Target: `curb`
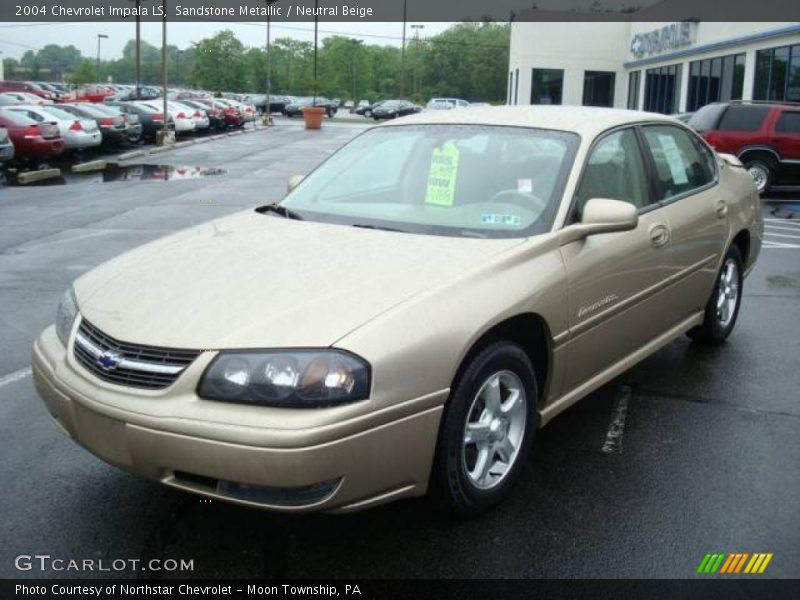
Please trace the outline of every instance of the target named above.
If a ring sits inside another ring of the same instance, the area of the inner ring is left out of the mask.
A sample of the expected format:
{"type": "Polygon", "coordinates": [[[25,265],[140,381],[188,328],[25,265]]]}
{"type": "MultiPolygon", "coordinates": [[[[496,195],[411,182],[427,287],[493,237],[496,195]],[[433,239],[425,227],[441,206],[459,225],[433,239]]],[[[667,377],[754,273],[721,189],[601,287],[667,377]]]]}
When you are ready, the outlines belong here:
{"type": "Polygon", "coordinates": [[[19,184],[27,184],[61,176],[62,174],[61,170],[57,168],[52,169],[48,169],[33,171],[29,171],[21,173],[16,177],[19,184]]]}
{"type": "Polygon", "coordinates": [[[107,165],[107,161],[103,159],[96,160],[78,164],[72,166],[71,171],[74,173],[81,173],[101,170],[105,169],[107,165]]]}
{"type": "Polygon", "coordinates": [[[136,150],[121,154],[117,157],[117,161],[122,161],[143,156],[148,152],[144,150],[136,150]]]}

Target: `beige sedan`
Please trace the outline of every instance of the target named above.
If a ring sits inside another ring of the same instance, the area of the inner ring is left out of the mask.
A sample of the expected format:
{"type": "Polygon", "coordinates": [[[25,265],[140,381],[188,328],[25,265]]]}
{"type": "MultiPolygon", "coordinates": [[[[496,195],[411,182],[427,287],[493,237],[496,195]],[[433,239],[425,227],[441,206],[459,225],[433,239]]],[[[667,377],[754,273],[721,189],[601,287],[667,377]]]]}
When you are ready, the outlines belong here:
{"type": "Polygon", "coordinates": [[[688,128],[669,117],[632,111],[548,106],[441,111],[405,118],[361,133],[305,178],[293,178],[284,200],[185,230],[122,255],[79,278],[63,298],[55,323],[34,343],[33,362],[36,387],[56,422],[77,442],[107,462],[173,487],[230,502],[281,511],[354,511],[433,490],[457,515],[476,515],[503,499],[520,476],[537,430],[581,398],[684,333],[705,344],[722,344],[733,330],[741,300],[743,280],[760,254],[763,226],[759,201],[751,178],[734,157],[719,156],[688,128]]]}

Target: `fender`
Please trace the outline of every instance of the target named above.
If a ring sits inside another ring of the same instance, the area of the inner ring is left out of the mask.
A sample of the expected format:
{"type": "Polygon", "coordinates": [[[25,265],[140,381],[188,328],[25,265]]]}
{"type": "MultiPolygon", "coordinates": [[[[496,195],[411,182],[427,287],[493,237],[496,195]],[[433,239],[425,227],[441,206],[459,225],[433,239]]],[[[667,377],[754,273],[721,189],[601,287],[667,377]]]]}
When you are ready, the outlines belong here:
{"type": "Polygon", "coordinates": [[[750,152],[764,152],[770,154],[775,157],[776,161],[780,162],[782,160],[775,150],[768,146],[758,145],[754,145],[750,146],[747,146],[739,150],[736,155],[742,162],[746,162],[742,158],[744,155],[750,152]]]}

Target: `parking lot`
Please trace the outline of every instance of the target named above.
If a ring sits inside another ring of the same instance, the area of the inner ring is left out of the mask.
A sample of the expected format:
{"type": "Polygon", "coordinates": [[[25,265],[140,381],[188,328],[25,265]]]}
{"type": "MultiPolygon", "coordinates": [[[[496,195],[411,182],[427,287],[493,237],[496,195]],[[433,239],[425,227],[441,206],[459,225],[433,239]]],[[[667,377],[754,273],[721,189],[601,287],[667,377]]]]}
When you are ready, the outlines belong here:
{"type": "Polygon", "coordinates": [[[695,347],[686,339],[677,340],[561,415],[537,435],[530,460],[511,499],[480,519],[457,523],[432,510],[425,499],[404,501],[359,514],[286,517],[208,501],[139,479],[103,463],[61,434],[33,390],[28,357],[35,336],[52,322],[58,300],[71,281],[94,266],[129,249],[184,227],[282,198],[289,176],[306,172],[364,126],[330,121],[318,132],[304,130],[301,121],[278,119],[273,127],[135,157],[120,164],[125,177],[86,174],[57,185],[0,189],[0,423],[5,455],[0,462],[2,534],[0,577],[82,576],[74,572],[18,572],[13,557],[24,553],[69,558],[194,558],[192,577],[580,577],[690,578],[707,552],[774,552],[766,577],[800,577],[800,420],[798,358],[800,350],[800,198],[791,194],[765,200],[766,240],[758,265],[747,282],[737,328],[727,344],[715,349],[695,347]]]}

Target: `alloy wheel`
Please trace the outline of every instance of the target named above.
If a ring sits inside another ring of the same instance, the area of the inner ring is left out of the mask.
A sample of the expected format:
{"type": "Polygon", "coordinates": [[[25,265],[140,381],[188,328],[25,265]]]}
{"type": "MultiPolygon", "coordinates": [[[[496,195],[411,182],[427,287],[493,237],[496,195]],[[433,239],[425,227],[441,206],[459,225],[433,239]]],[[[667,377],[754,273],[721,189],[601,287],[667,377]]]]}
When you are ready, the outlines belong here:
{"type": "Polygon", "coordinates": [[[721,270],[719,278],[716,309],[718,321],[723,328],[727,327],[730,323],[735,313],[737,304],[739,299],[739,277],[737,264],[732,258],[728,258],[721,270]]]}
{"type": "Polygon", "coordinates": [[[494,373],[486,379],[475,396],[468,411],[463,434],[462,465],[470,483],[477,488],[486,490],[496,487],[511,469],[518,456],[524,438],[527,415],[525,389],[521,380],[514,372],[505,370],[494,373]]]}

